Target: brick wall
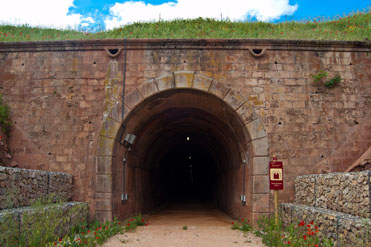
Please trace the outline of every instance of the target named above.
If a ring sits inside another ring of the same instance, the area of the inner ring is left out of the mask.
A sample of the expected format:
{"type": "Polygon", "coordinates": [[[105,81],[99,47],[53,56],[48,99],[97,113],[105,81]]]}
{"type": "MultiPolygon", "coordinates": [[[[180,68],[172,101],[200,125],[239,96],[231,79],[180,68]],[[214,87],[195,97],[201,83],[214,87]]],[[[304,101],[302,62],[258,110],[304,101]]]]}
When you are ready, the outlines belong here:
{"type": "MultiPolygon", "coordinates": [[[[128,40],[127,52],[126,93],[147,81],[178,71],[189,71],[212,78],[243,95],[253,104],[254,110],[261,120],[268,135],[270,157],[275,153],[284,163],[285,188],[280,197],[282,201],[294,201],[294,178],[299,175],[338,170],[339,164],[356,159],[371,145],[371,139],[359,134],[356,142],[349,134],[357,131],[358,126],[370,122],[371,42],[280,41],[268,40],[128,40]],[[321,70],[326,70],[330,78],[338,73],[343,78],[339,86],[333,89],[327,89],[315,84],[311,76],[321,70]],[[256,47],[266,49],[261,57],[254,57],[249,50],[256,47]],[[346,142],[350,150],[346,156],[335,152],[346,142]],[[341,162],[334,162],[334,158],[342,158],[341,162]]],[[[104,47],[123,47],[123,40],[104,40],[100,41],[80,41],[0,43],[0,92],[12,110],[13,131],[10,146],[15,160],[23,167],[64,172],[74,174],[74,200],[96,201],[94,193],[95,155],[98,145],[98,138],[104,119],[116,102],[121,102],[123,66],[123,50],[115,59],[108,56],[104,47]]]]}

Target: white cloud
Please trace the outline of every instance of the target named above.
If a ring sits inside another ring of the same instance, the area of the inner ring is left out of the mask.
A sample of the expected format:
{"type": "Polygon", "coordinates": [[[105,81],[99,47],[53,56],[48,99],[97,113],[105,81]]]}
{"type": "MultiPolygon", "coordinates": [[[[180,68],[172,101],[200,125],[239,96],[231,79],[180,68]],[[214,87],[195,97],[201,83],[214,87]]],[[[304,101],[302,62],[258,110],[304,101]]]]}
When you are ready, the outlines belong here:
{"type": "Polygon", "coordinates": [[[69,8],[73,6],[73,0],[0,0],[0,22],[12,24],[27,24],[31,26],[42,26],[60,28],[65,28],[69,27],[74,28],[78,26],[84,19],[80,14],[72,14],[68,15],[69,8]]]}
{"type": "Polygon", "coordinates": [[[268,21],[276,19],[283,15],[292,15],[297,9],[298,5],[290,5],[288,0],[229,0],[225,1],[215,0],[178,0],[176,3],[170,2],[159,5],[146,4],[142,1],[132,1],[121,3],[117,3],[110,8],[110,14],[105,20],[106,28],[110,29],[130,23],[148,21],[164,20],[181,19],[191,19],[200,17],[220,19],[222,14],[223,18],[227,17],[233,21],[244,21],[248,17],[255,17],[260,21],[268,21]]]}

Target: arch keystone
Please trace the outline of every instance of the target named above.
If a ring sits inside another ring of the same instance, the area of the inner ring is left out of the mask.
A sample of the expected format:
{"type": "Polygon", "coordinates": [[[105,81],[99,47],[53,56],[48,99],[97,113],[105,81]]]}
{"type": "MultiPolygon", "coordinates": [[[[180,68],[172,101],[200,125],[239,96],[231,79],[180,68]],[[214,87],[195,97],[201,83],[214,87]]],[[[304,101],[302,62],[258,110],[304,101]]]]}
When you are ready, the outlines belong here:
{"type": "Polygon", "coordinates": [[[182,71],[177,71],[179,72],[174,72],[175,82],[175,87],[178,88],[192,88],[194,79],[194,72],[182,71]]]}
{"type": "Polygon", "coordinates": [[[156,82],[158,87],[158,90],[161,91],[168,89],[174,88],[175,87],[175,83],[174,76],[172,73],[171,75],[160,77],[155,79],[156,82]]]}
{"type": "Polygon", "coordinates": [[[213,79],[208,77],[196,74],[194,76],[193,84],[193,88],[205,91],[208,91],[213,80],[213,79]]]}

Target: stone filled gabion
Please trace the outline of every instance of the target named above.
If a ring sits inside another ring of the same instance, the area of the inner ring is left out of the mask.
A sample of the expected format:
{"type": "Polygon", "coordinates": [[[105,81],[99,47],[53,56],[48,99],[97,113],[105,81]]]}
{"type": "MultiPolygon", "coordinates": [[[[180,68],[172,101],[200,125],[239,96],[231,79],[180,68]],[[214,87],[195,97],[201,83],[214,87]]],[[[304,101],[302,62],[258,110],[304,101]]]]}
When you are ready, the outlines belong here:
{"type": "Polygon", "coordinates": [[[0,210],[0,246],[6,245],[6,234],[11,234],[17,237],[23,232],[37,221],[47,218],[49,213],[54,212],[58,215],[57,219],[58,226],[56,230],[59,237],[62,237],[69,233],[72,228],[78,225],[82,222],[87,221],[88,217],[88,207],[87,203],[79,202],[64,202],[66,203],[51,204],[35,207],[25,207],[9,209],[0,210]],[[9,231],[9,227],[12,227],[11,231],[9,231]]]}
{"type": "Polygon", "coordinates": [[[280,204],[280,214],[283,225],[287,226],[292,223],[296,224],[304,219],[305,224],[309,224],[312,220],[317,227],[318,225],[319,231],[317,234],[320,238],[327,238],[331,239],[335,242],[335,246],[342,246],[346,247],[351,246],[371,246],[371,219],[367,218],[363,218],[342,213],[331,210],[303,205],[298,205],[288,203],[280,204]]]}
{"type": "Polygon", "coordinates": [[[73,179],[71,175],[65,173],[53,172],[5,167],[0,167],[0,209],[13,208],[27,206],[31,205],[33,201],[37,200],[37,199],[53,195],[53,201],[59,200],[62,201],[69,201],[72,197],[73,179]]]}
{"type": "Polygon", "coordinates": [[[364,172],[341,173],[318,174],[302,176],[297,177],[295,181],[295,204],[301,204],[334,210],[340,212],[357,216],[370,218],[370,194],[369,177],[368,173],[371,171],[362,171],[364,172]]]}

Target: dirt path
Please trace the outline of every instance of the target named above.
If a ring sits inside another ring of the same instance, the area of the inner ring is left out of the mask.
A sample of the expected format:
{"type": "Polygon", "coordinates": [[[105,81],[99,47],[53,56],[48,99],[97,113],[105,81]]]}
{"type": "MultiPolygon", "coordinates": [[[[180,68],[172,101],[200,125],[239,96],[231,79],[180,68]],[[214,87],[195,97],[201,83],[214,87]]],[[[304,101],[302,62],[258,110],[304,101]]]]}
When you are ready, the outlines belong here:
{"type": "Polygon", "coordinates": [[[250,233],[244,235],[241,231],[231,230],[231,219],[216,209],[203,205],[201,208],[199,204],[183,204],[181,205],[171,205],[157,212],[145,217],[149,221],[149,225],[144,227],[138,227],[135,232],[117,235],[108,240],[103,246],[108,247],[200,247],[256,247],[260,247],[264,246],[259,238],[250,233]],[[182,229],[187,225],[187,230],[182,229]]]}

